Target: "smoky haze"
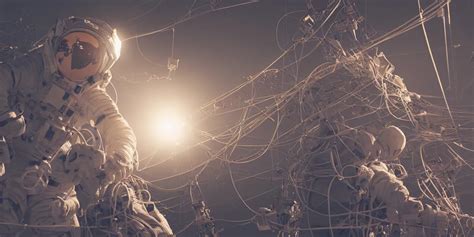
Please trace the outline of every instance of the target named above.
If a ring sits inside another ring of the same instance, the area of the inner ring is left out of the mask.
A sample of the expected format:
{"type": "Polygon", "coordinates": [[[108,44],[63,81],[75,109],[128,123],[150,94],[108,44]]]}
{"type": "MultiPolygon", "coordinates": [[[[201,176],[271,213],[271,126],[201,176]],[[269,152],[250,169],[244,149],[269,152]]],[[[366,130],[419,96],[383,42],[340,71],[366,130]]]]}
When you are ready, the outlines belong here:
{"type": "MultiPolygon", "coordinates": [[[[276,29],[278,21],[285,13],[306,8],[304,0],[263,0],[259,2],[219,11],[211,12],[174,26],[174,31],[168,30],[148,36],[123,42],[121,57],[112,69],[114,90],[111,86],[108,90],[112,97],[118,96],[118,105],[121,112],[133,128],[138,138],[139,156],[143,159],[156,152],[155,161],[143,160],[141,166],[158,161],[189,144],[198,142],[202,131],[211,132],[235,122],[238,118],[232,116],[206,121],[205,116],[199,109],[205,103],[245,81],[247,77],[260,71],[282,53],[278,44],[284,48],[291,44],[293,34],[298,30],[297,25],[302,14],[296,14],[284,19],[276,29]],[[156,139],[154,128],[159,121],[160,111],[168,109],[176,110],[194,128],[186,133],[181,144],[167,144],[156,139]],[[167,62],[172,55],[179,60],[178,70],[168,78],[167,62]]],[[[57,0],[27,1],[0,0],[0,24],[20,22],[32,28],[26,36],[33,42],[40,39],[54,23],[56,19],[71,16],[90,16],[102,19],[118,29],[119,36],[123,39],[162,28],[185,17],[191,9],[206,5],[208,1],[101,0],[79,0],[63,1],[57,0]]],[[[421,29],[417,28],[405,34],[380,45],[379,50],[384,52],[396,68],[396,73],[403,77],[409,89],[421,94],[440,95],[440,91],[421,29]]],[[[453,58],[455,75],[452,80],[452,88],[447,92],[451,102],[458,105],[472,105],[473,98],[473,0],[458,0],[452,2],[453,58]]],[[[223,164],[215,163],[203,173],[201,184],[206,200],[216,219],[244,220],[252,217],[239,200],[230,184],[228,172],[223,164]]],[[[359,10],[373,30],[381,34],[401,24],[418,13],[417,2],[412,0],[358,0],[359,10]]],[[[153,180],[178,174],[205,160],[207,147],[183,152],[172,160],[141,173],[146,179],[153,180]]],[[[441,19],[436,19],[426,24],[443,81],[448,84],[444,49],[444,43],[441,19]]],[[[254,224],[238,225],[217,221],[218,228],[224,228],[223,236],[274,236],[274,233],[258,232],[254,224]]],[[[174,230],[178,230],[194,219],[190,205],[179,205],[171,210],[163,210],[174,230]]],[[[249,198],[258,194],[279,182],[277,172],[272,170],[274,179],[239,183],[239,190],[249,198]]],[[[267,160],[239,167],[235,171],[242,177],[267,170],[269,165],[267,160]]],[[[154,184],[166,189],[184,185],[193,177],[189,173],[175,179],[167,179],[154,184]]],[[[473,199],[473,192],[460,192],[464,212],[474,214],[473,199]]],[[[318,63],[322,62],[322,55],[315,55],[301,65],[301,74],[307,73],[318,63]]],[[[253,207],[268,206],[274,201],[270,194],[249,202],[253,207]]],[[[158,189],[153,191],[156,201],[182,194],[166,192],[158,189]]],[[[271,134],[272,130],[262,125],[261,131],[262,137],[248,140],[255,143],[271,134]]],[[[474,180],[463,180],[461,188],[473,187],[474,180]]],[[[194,236],[196,229],[192,227],[181,236],[194,236]]],[[[189,202],[183,194],[176,203],[189,202]]],[[[242,1],[224,1],[225,5],[231,5],[242,1]]],[[[7,34],[0,28],[0,34],[7,34]]],[[[19,41],[21,36],[15,35],[19,41]]]]}

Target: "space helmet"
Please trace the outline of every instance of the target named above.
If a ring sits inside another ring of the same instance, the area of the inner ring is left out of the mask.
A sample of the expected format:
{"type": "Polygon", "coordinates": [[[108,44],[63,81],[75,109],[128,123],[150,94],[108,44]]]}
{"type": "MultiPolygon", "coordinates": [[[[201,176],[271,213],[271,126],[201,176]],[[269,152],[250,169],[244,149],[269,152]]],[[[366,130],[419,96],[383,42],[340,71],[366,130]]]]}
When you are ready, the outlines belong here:
{"type": "Polygon", "coordinates": [[[379,155],[379,159],[383,161],[391,161],[396,160],[405,148],[406,144],[406,137],[402,130],[395,126],[391,125],[382,129],[379,134],[376,138],[374,144],[376,148],[374,149],[378,150],[379,155]]]}
{"type": "Polygon", "coordinates": [[[72,16],[58,21],[48,34],[46,42],[49,63],[52,67],[51,71],[56,72],[68,80],[78,84],[91,80],[94,76],[106,73],[120,57],[121,42],[115,29],[114,29],[104,21],[92,18],[81,18],[72,16]]]}

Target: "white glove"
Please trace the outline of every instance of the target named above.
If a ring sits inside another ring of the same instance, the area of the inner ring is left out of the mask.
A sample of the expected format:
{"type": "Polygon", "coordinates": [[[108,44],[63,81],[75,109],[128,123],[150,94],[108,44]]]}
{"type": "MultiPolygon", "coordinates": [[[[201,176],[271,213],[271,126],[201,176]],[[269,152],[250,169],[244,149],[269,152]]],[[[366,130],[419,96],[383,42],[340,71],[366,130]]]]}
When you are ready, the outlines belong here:
{"type": "Polygon", "coordinates": [[[17,115],[16,112],[11,111],[7,111],[7,112],[0,114],[0,136],[11,137],[16,137],[22,135],[26,130],[26,126],[25,121],[23,115],[17,115]]]}
{"type": "Polygon", "coordinates": [[[107,184],[111,184],[109,183],[119,181],[129,177],[133,172],[134,168],[134,165],[127,159],[123,156],[116,153],[113,154],[107,157],[104,167],[105,176],[104,183],[107,184]]]}
{"type": "Polygon", "coordinates": [[[70,175],[74,183],[78,184],[83,177],[95,177],[99,173],[100,167],[105,163],[105,157],[102,151],[98,150],[91,146],[83,144],[74,144],[71,149],[66,158],[64,162],[64,171],[70,175]]]}

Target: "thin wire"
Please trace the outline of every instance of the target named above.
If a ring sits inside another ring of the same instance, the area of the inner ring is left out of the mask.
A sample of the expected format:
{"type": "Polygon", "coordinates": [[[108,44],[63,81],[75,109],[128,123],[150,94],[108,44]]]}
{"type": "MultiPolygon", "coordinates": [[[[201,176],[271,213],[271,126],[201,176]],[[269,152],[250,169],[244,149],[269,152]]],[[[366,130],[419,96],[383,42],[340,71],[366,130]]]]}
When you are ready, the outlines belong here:
{"type": "Polygon", "coordinates": [[[442,17],[443,27],[444,43],[445,47],[446,65],[448,80],[448,85],[447,89],[448,91],[451,89],[452,85],[451,74],[451,70],[450,55],[449,48],[447,31],[446,18],[446,13],[444,8],[443,11],[443,15],[442,17]]]}
{"type": "Polygon", "coordinates": [[[425,26],[423,19],[424,18],[423,13],[423,9],[422,9],[420,0],[418,0],[418,5],[420,18],[421,20],[421,24],[427,47],[435,72],[438,82],[443,98],[445,104],[449,114],[453,127],[456,131],[457,134],[457,127],[448,102],[447,99],[441,79],[439,74],[430,44],[429,40],[425,26]]]}
{"type": "Polygon", "coordinates": [[[132,39],[140,38],[156,34],[170,29],[175,27],[179,24],[184,23],[188,21],[207,14],[213,12],[219,11],[242,6],[259,2],[259,0],[253,0],[251,1],[245,2],[232,5],[209,10],[203,12],[175,22],[168,25],[160,29],[141,34],[140,34],[123,39],[122,42],[125,42],[132,39]]]}
{"type": "Polygon", "coordinates": [[[118,96],[118,92],[113,82],[111,81],[110,80],[110,84],[114,92],[114,101],[117,106],[118,104],[119,97],[118,96]]]}
{"type": "Polygon", "coordinates": [[[155,10],[164,2],[166,2],[162,0],[158,0],[156,4],[151,8],[145,11],[143,14],[137,15],[126,20],[128,21],[125,22],[129,23],[137,20],[138,19],[143,17],[151,13],[155,10]]]}

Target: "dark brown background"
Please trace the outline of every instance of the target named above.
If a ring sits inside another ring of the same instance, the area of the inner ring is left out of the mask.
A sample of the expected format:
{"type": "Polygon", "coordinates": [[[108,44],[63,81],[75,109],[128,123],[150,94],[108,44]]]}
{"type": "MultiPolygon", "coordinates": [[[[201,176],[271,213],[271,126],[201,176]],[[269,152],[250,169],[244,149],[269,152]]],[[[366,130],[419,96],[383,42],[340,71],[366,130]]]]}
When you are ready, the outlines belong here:
{"type": "MultiPolygon", "coordinates": [[[[166,68],[155,64],[165,65],[171,49],[171,32],[166,32],[142,38],[138,42],[143,53],[153,64],[148,61],[139,53],[136,40],[124,42],[121,59],[113,69],[114,81],[119,97],[118,105],[121,111],[135,130],[139,140],[139,151],[142,158],[157,148],[168,152],[169,148],[157,143],[150,131],[150,125],[153,121],[154,112],[163,106],[175,105],[190,114],[212,98],[241,83],[244,77],[257,72],[279,55],[280,51],[276,45],[275,27],[278,20],[286,12],[304,8],[304,0],[263,0],[258,3],[212,13],[176,26],[174,54],[180,59],[179,69],[172,80],[156,80],[145,82],[150,74],[166,76],[166,68]]],[[[30,25],[34,30],[28,36],[32,41],[40,38],[57,19],[71,15],[98,17],[117,27],[122,38],[160,28],[183,16],[193,1],[189,0],[162,1],[159,5],[154,0],[30,0],[0,0],[0,22],[17,22],[22,18],[22,25],[30,25]]],[[[440,95],[433,68],[427,52],[421,28],[418,28],[380,46],[395,66],[397,74],[403,77],[409,89],[424,94],[440,95]]],[[[473,0],[453,0],[452,11],[454,53],[456,90],[449,90],[450,101],[454,104],[473,105],[473,0]]],[[[367,17],[368,22],[377,32],[384,33],[418,13],[416,0],[362,0],[357,2],[361,13],[367,17]]],[[[203,188],[214,217],[218,219],[247,219],[250,215],[237,199],[228,181],[228,175],[218,167],[211,167],[208,177],[216,176],[213,182],[203,183],[203,188]]],[[[441,19],[436,19],[426,24],[440,71],[446,84],[446,76],[441,19]]],[[[143,175],[150,178],[164,177],[183,170],[184,164],[193,163],[198,154],[186,153],[177,160],[155,168],[143,175]]],[[[460,183],[459,191],[465,212],[474,213],[472,188],[472,169],[460,183]]],[[[222,236],[268,236],[256,231],[255,225],[238,226],[217,222],[218,226],[226,228],[222,236]]],[[[192,219],[190,206],[173,209],[179,213],[164,211],[168,216],[173,227],[178,230],[192,219]]],[[[278,37],[283,44],[288,44],[290,36],[295,30],[296,16],[281,25],[278,37]]],[[[266,188],[257,182],[239,185],[245,195],[251,196],[266,188]]],[[[181,180],[168,180],[158,185],[168,187],[176,187],[190,177],[185,177],[181,180]]],[[[253,207],[265,205],[271,200],[266,198],[250,203],[253,207]]],[[[159,200],[170,195],[157,190],[155,198],[159,200]]],[[[192,228],[182,236],[196,236],[192,228]]],[[[0,34],[7,34],[4,29],[0,29],[0,34]]],[[[230,4],[239,1],[223,1],[230,4]]],[[[7,35],[2,35],[2,39],[9,39],[7,35]]],[[[468,157],[472,163],[474,157],[468,157]]],[[[200,0],[198,4],[207,2],[200,0]]]]}

